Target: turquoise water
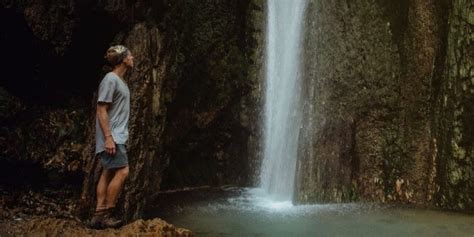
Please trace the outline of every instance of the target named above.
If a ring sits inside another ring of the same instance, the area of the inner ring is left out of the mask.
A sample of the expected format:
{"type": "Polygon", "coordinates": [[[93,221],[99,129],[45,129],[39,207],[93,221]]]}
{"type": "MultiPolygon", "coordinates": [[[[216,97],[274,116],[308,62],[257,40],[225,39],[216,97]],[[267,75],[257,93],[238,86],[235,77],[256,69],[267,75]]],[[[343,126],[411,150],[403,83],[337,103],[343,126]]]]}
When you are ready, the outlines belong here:
{"type": "Polygon", "coordinates": [[[474,237],[474,215],[438,211],[391,207],[369,204],[339,204],[294,206],[288,202],[273,202],[267,199],[260,189],[227,189],[225,190],[206,190],[161,194],[155,208],[148,215],[152,217],[159,217],[179,227],[190,229],[198,236],[312,236],[440,236],[444,237],[453,236],[463,236],[474,237]]]}

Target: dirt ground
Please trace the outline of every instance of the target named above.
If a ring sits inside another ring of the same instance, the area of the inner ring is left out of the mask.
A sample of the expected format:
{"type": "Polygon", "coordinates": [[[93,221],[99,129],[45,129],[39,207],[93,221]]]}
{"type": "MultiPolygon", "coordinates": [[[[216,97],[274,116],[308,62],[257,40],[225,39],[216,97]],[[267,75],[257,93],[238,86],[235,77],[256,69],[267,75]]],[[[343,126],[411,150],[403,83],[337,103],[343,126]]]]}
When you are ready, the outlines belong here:
{"type": "Polygon", "coordinates": [[[7,190],[0,188],[0,237],[17,236],[72,236],[126,236],[187,237],[194,236],[192,232],[181,228],[177,228],[163,220],[156,218],[148,220],[140,219],[116,229],[111,229],[97,230],[88,228],[82,221],[72,215],[75,205],[72,191],[64,190],[42,190],[41,192],[29,191],[17,191],[7,190]]]}

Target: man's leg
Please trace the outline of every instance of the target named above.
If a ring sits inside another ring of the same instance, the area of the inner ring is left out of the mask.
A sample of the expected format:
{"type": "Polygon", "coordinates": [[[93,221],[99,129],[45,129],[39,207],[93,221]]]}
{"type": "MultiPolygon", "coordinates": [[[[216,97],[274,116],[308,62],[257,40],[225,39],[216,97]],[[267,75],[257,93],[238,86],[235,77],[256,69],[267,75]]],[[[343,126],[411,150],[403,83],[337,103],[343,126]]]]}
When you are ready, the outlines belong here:
{"type": "Polygon", "coordinates": [[[95,212],[90,221],[89,225],[93,228],[102,228],[103,226],[103,220],[107,212],[106,200],[106,196],[107,188],[113,177],[114,171],[110,170],[103,169],[97,185],[96,190],[97,204],[95,212]]]}
{"type": "Polygon", "coordinates": [[[115,171],[111,170],[103,169],[98,183],[97,185],[96,192],[97,202],[96,211],[106,209],[107,205],[106,204],[106,200],[107,188],[113,177],[115,171]]]}
{"type": "Polygon", "coordinates": [[[129,168],[130,167],[126,166],[125,167],[119,168],[115,170],[115,173],[112,179],[107,188],[106,199],[106,206],[107,208],[111,208],[115,207],[117,201],[118,195],[122,189],[125,181],[129,173],[129,168]]]}

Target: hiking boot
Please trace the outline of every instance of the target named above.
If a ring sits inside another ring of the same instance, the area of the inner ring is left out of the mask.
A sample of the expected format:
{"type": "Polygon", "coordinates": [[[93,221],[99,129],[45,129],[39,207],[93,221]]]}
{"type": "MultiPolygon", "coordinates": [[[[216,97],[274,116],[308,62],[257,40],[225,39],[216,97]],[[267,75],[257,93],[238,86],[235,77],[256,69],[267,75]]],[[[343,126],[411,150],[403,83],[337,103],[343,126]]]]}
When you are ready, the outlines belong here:
{"type": "Polygon", "coordinates": [[[88,224],[90,228],[97,229],[101,229],[103,224],[102,224],[107,213],[107,209],[104,209],[96,211],[91,219],[88,224]]]}
{"type": "Polygon", "coordinates": [[[114,208],[109,208],[106,213],[101,223],[103,228],[115,228],[119,227],[123,225],[123,221],[119,219],[114,216],[114,208]]]}

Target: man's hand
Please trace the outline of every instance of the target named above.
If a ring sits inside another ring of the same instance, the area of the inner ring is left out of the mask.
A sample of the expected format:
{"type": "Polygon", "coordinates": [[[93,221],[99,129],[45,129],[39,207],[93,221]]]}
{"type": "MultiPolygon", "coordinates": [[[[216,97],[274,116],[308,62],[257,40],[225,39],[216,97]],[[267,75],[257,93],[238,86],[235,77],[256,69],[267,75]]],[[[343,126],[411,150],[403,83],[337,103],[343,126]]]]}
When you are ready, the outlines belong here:
{"type": "Polygon", "coordinates": [[[114,154],[115,156],[116,150],[116,146],[114,141],[112,137],[113,136],[107,136],[105,142],[105,151],[109,154],[113,156],[114,154]]]}

